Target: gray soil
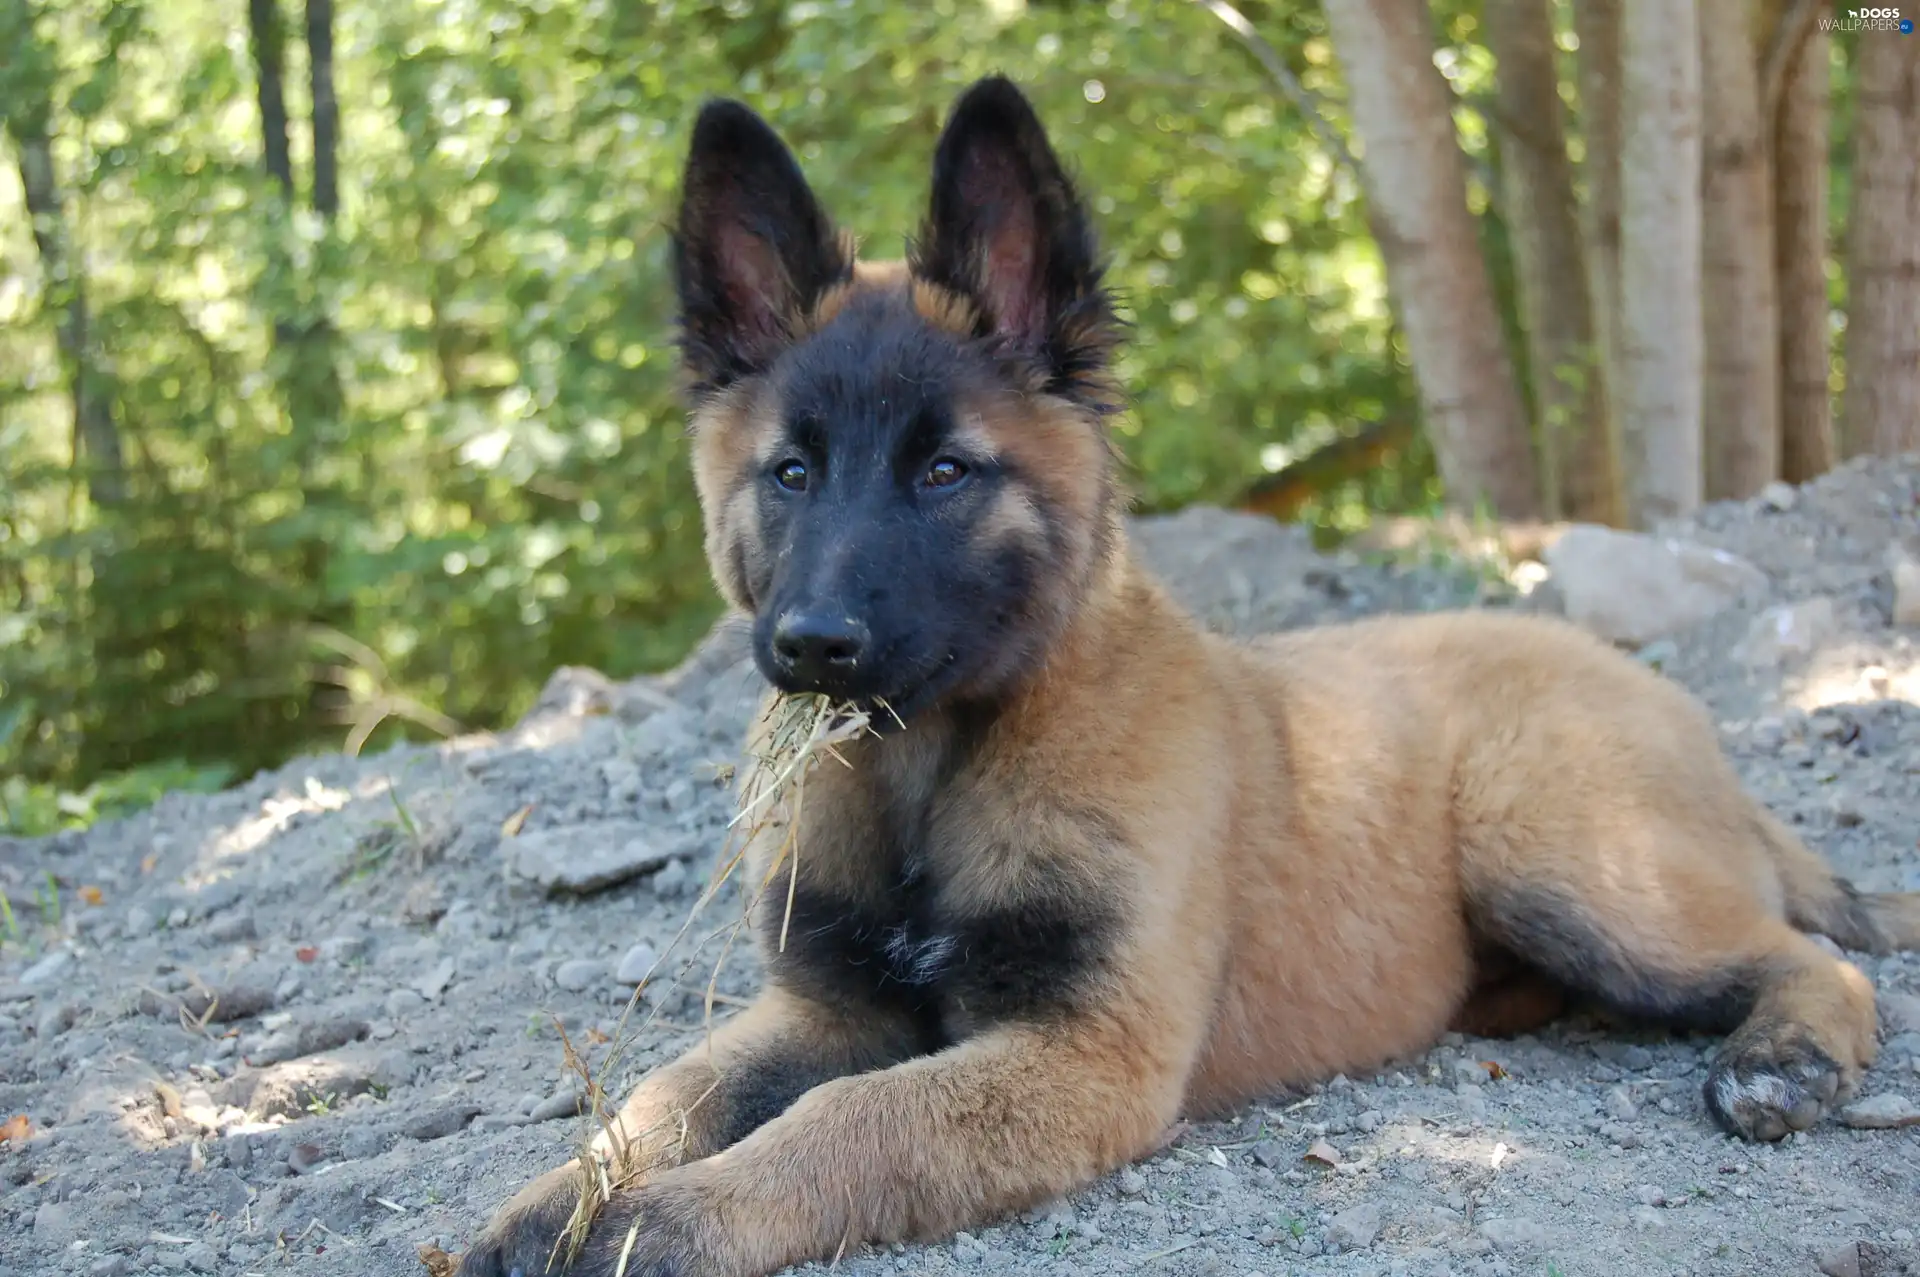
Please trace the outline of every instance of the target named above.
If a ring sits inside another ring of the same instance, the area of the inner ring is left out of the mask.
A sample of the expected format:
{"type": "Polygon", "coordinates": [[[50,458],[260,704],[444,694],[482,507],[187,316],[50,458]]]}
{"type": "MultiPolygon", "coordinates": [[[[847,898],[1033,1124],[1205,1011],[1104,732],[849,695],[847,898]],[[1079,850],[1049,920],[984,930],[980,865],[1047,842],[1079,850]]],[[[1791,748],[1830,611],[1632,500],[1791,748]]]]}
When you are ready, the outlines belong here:
{"type": "MultiPolygon", "coordinates": [[[[718,942],[669,948],[722,846],[733,801],[715,773],[732,760],[757,684],[737,636],[722,632],[674,676],[615,686],[585,671],[561,671],[535,714],[511,732],[369,757],[313,757],[215,796],[172,796],[148,812],[80,834],[0,844],[0,876],[19,930],[0,955],[0,1120],[26,1114],[35,1134],[0,1145],[0,1273],[421,1274],[420,1243],[458,1249],[503,1198],[568,1151],[581,1129],[557,1024],[596,1063],[642,968],[665,952],[632,1067],[663,1062],[692,1042],[718,942]],[[50,874],[60,887],[59,909],[33,907],[50,874]]],[[[1065,1201],[942,1244],[847,1256],[846,1273],[1255,1274],[1920,1274],[1920,1129],[1853,1129],[1837,1120],[1767,1148],[1723,1138],[1704,1115],[1699,1089],[1714,1042],[1577,1018],[1518,1041],[1447,1040],[1426,1054],[1188,1130],[1169,1148],[1065,1201]],[[1318,1143],[1335,1149],[1335,1166],[1304,1156],[1318,1143]]],[[[1771,592],[1641,652],[1711,705],[1746,782],[1865,889],[1920,888],[1920,661],[1893,623],[1887,547],[1919,531],[1920,461],[1846,469],[1774,501],[1712,508],[1678,532],[1743,556],[1768,573],[1771,592]],[[1785,644],[1770,606],[1804,602],[1785,644]]],[[[1183,599],[1215,626],[1246,632],[1390,610],[1512,605],[1497,578],[1432,559],[1396,567],[1314,554],[1296,531],[1214,510],[1139,523],[1137,541],[1183,599]]],[[[1920,956],[1854,957],[1882,991],[1884,1048],[1861,1092],[1891,1112],[1920,1093],[1920,956]]],[[[724,1016],[758,981],[751,954],[736,948],[717,983],[724,1016]]],[[[728,892],[697,931],[738,915],[728,892]]]]}

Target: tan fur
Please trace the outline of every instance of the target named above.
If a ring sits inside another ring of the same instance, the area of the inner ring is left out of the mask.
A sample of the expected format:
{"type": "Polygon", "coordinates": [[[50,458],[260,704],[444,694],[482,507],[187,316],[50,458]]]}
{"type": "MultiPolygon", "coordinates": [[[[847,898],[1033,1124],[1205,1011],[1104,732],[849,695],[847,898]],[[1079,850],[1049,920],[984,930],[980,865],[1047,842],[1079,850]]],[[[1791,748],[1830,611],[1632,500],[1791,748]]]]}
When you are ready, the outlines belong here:
{"type": "MultiPolygon", "coordinates": [[[[1727,1043],[1727,1103],[1760,1139],[1811,1123],[1875,1057],[1872,985],[1795,928],[1853,918],[1861,938],[1896,943],[1920,911],[1911,899],[1851,897],[1817,858],[1743,792],[1702,709],[1676,686],[1565,623],[1483,612],[1378,619],[1238,644],[1204,633],[1127,554],[1099,434],[1063,403],[1041,398],[976,405],[971,428],[1019,463],[1016,481],[980,525],[987,542],[1039,541],[1044,511],[1073,529],[1049,653],[955,774],[940,771],[955,725],[934,714],[883,742],[859,741],[811,780],[798,839],[805,881],[858,909],[893,890],[875,858],[887,804],[929,811],[926,844],[939,859],[948,906],[986,917],[1042,895],[1103,903],[1112,915],[1112,955],[1055,1015],[981,1024],[935,1054],[888,1054],[904,1029],[884,1008],[836,1006],[775,984],[752,1009],[643,1084],[627,1107],[627,1126],[646,1130],[693,1108],[686,1140],[650,1135],[615,1171],[667,1166],[617,1195],[588,1247],[588,1272],[610,1272],[630,1227],[646,1271],[752,1277],[866,1241],[940,1237],[1071,1190],[1153,1149],[1169,1122],[1427,1049],[1450,1024],[1525,1028],[1559,1009],[1567,980],[1543,978],[1535,953],[1489,959],[1486,937],[1507,924],[1595,954],[1597,993],[1709,1002],[1751,981],[1750,1014],[1727,1043]],[[762,1050],[779,1050],[783,1068],[838,1070],[729,1148],[715,1133],[735,1114],[698,1112],[719,1081],[748,1079],[762,1050]],[[1808,1094],[1790,1112],[1769,1104],[1768,1079],[1806,1065],[1808,1094]]],[[[755,532],[735,499],[770,418],[739,398],[708,407],[696,424],[695,467],[717,567],[755,532]]],[[[496,1230],[551,1207],[567,1181],[549,1176],[507,1207],[496,1230]]],[[[753,847],[746,881],[761,881],[776,845],[773,835],[753,847]]],[[[856,286],[909,286],[884,272],[856,286]]]]}

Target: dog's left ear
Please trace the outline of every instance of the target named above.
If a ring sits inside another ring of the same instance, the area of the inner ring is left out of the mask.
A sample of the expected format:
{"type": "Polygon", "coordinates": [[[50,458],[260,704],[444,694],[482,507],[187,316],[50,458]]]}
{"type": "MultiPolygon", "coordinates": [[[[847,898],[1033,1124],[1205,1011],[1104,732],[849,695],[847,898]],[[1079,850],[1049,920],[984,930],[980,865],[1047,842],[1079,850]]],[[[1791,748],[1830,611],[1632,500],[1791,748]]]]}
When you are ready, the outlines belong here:
{"type": "Polygon", "coordinates": [[[980,315],[980,334],[999,338],[1013,353],[1040,361],[1052,388],[1065,389],[1107,361],[1117,330],[1091,221],[1030,103],[1008,79],[992,76],[975,83],[956,103],[936,148],[927,218],[908,255],[913,274],[971,301],[980,315]]]}

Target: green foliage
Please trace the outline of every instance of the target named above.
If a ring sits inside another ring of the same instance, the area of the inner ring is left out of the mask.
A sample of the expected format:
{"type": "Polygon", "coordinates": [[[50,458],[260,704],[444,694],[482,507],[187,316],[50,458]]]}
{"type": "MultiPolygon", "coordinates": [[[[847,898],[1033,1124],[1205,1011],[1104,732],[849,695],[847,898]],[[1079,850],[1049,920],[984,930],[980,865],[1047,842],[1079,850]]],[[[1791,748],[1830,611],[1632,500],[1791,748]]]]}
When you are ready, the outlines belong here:
{"type": "MultiPolygon", "coordinates": [[[[1183,0],[1073,5],[974,0],[800,2],[461,0],[339,7],[335,37],[341,213],[331,222],[311,212],[311,110],[301,23],[289,21],[284,80],[296,188],[289,203],[263,168],[255,67],[234,10],[97,0],[0,0],[16,28],[0,96],[11,113],[0,179],[0,696],[19,728],[0,749],[10,830],[74,824],[167,784],[270,764],[387,716],[368,742],[377,749],[440,712],[470,728],[512,720],[555,665],[578,662],[623,676],[672,663],[715,617],[677,399],[665,238],[687,127],[704,96],[741,95],[785,132],[836,216],[887,257],[919,217],[931,148],[947,104],[974,77],[1000,69],[1026,85],[1093,196],[1137,335],[1124,369],[1135,403],[1119,428],[1143,508],[1232,500],[1253,477],[1363,421],[1414,409],[1355,175],[1330,160],[1226,27],[1183,0]],[[126,459],[124,501],[90,501],[55,332],[77,287],[86,290],[95,382],[107,387],[126,459]],[[82,279],[44,281],[16,179],[20,120],[45,119],[82,279]]],[[[1280,3],[1242,7],[1342,126],[1334,58],[1316,8],[1280,3]]],[[[1421,508],[1434,495],[1425,449],[1324,504],[1316,518],[1351,524],[1362,507],[1421,508]]]]}

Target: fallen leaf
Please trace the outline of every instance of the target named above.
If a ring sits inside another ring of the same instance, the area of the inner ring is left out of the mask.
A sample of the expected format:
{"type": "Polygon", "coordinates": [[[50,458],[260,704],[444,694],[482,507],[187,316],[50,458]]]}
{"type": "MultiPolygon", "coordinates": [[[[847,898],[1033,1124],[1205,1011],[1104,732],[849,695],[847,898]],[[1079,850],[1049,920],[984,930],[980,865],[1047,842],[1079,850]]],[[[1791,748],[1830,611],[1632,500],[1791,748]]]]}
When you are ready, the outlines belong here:
{"type": "Polygon", "coordinates": [[[456,1258],[434,1244],[428,1243],[417,1245],[417,1254],[430,1277],[452,1277],[456,1270],[456,1258]]]}
{"type": "Polygon", "coordinates": [[[1316,1140],[1303,1156],[1303,1160],[1314,1160],[1330,1167],[1336,1167],[1341,1164],[1342,1158],[1340,1152],[1329,1143],[1323,1140],[1316,1140]]]}
{"type": "Polygon", "coordinates": [[[1487,1071],[1491,1080],[1497,1081],[1506,1079],[1509,1075],[1502,1065],[1495,1061],[1480,1061],[1480,1066],[1487,1071]]]}
{"type": "Polygon", "coordinates": [[[140,873],[149,875],[157,864],[159,858],[157,853],[149,853],[140,861],[140,873]]]}
{"type": "Polygon", "coordinates": [[[590,1028],[587,1035],[590,1043],[598,1045],[611,1041],[611,1037],[596,1026],[590,1028]]]}
{"type": "Polygon", "coordinates": [[[0,1142],[11,1141],[23,1144],[33,1136],[33,1124],[30,1117],[19,1113],[4,1123],[0,1123],[0,1142]]]}
{"type": "Polygon", "coordinates": [[[318,959],[320,951],[316,946],[303,946],[295,950],[295,955],[298,961],[305,963],[312,963],[318,959]]]}
{"type": "Polygon", "coordinates": [[[104,900],[103,892],[98,886],[90,885],[84,885],[79,888],[78,895],[84,903],[93,906],[101,905],[104,900]]]}
{"type": "Polygon", "coordinates": [[[520,832],[527,818],[534,809],[534,804],[526,804],[506,819],[501,828],[501,836],[509,838],[517,836],[520,832]]]}

